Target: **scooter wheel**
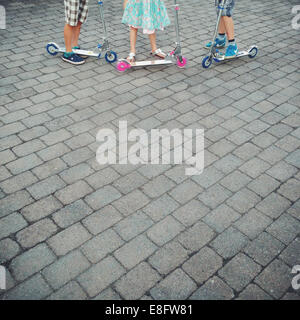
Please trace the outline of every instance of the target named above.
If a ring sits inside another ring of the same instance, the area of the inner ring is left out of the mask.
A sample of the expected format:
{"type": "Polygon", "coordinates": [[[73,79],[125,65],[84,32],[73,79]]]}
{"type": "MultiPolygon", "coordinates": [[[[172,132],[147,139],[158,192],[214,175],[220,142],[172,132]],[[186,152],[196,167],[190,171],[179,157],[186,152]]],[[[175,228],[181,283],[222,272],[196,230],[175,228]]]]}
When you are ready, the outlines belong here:
{"type": "Polygon", "coordinates": [[[121,61],[119,62],[118,62],[116,67],[119,72],[125,72],[129,66],[125,61],[121,61]]]}
{"type": "Polygon", "coordinates": [[[252,58],[256,57],[256,56],[258,52],[258,48],[257,47],[253,47],[249,52],[249,58],[251,58],[252,60],[252,58]]]}
{"type": "Polygon", "coordinates": [[[108,63],[112,63],[116,61],[117,59],[117,54],[113,51],[109,51],[111,52],[107,52],[105,55],[105,59],[108,63]]]}
{"type": "Polygon", "coordinates": [[[177,59],[177,65],[179,68],[183,68],[185,67],[187,63],[187,59],[185,57],[181,57],[181,61],[182,60],[181,62],[179,56],[177,59]]]}
{"type": "Polygon", "coordinates": [[[58,51],[58,49],[59,49],[57,45],[53,43],[48,43],[46,47],[47,52],[51,55],[53,56],[57,55],[58,51]]]}
{"type": "Polygon", "coordinates": [[[208,56],[207,56],[203,59],[202,64],[203,68],[207,68],[206,69],[210,67],[212,63],[212,58],[208,56]]]}

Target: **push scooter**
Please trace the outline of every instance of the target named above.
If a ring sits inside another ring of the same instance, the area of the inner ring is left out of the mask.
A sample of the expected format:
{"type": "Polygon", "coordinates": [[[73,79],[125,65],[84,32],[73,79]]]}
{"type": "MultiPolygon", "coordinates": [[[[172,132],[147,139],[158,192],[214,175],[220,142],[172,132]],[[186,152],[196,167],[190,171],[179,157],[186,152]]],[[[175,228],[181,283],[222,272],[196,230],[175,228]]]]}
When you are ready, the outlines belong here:
{"type": "MultiPolygon", "coordinates": [[[[98,44],[97,48],[99,48],[97,52],[85,50],[77,49],[72,49],[75,54],[86,56],[95,57],[99,59],[101,58],[103,52],[105,52],[105,59],[108,63],[112,63],[116,61],[117,59],[117,55],[114,51],[110,50],[110,47],[108,39],[106,26],[104,17],[103,6],[103,1],[98,1],[100,13],[100,19],[101,17],[104,32],[103,43],[98,44]]],[[[52,42],[51,42],[47,44],[46,49],[49,54],[54,56],[58,54],[59,52],[63,53],[67,52],[66,51],[65,47],[59,47],[56,43],[52,42]]]]}
{"type": "Polygon", "coordinates": [[[257,46],[251,46],[248,50],[240,51],[238,52],[236,56],[228,58],[225,57],[225,54],[223,54],[219,51],[215,45],[215,42],[218,34],[219,26],[222,14],[222,11],[226,9],[225,7],[226,3],[227,0],[222,0],[218,7],[218,12],[216,25],[212,41],[212,44],[209,50],[209,54],[203,59],[202,64],[203,68],[209,68],[214,60],[216,62],[221,62],[226,60],[240,58],[246,56],[250,58],[254,58],[257,54],[258,50],[257,46]]]}
{"type": "Polygon", "coordinates": [[[176,41],[176,45],[175,49],[168,54],[164,59],[158,60],[149,60],[134,62],[129,62],[125,59],[120,59],[117,64],[117,71],[123,72],[129,69],[137,67],[141,67],[163,65],[167,65],[176,64],[180,68],[184,68],[187,63],[187,59],[182,56],[182,50],[180,42],[179,22],[178,13],[179,9],[179,5],[177,4],[177,0],[174,0],[175,20],[176,41]]]}

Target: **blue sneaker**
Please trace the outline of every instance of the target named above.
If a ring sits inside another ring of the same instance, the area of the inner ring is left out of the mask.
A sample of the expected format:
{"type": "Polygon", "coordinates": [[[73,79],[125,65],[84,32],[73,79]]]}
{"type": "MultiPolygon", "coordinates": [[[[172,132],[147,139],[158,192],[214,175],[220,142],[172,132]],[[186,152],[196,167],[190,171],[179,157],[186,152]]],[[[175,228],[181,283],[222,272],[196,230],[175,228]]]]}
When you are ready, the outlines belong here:
{"type": "MultiPolygon", "coordinates": [[[[226,36],[222,39],[221,39],[218,37],[216,38],[215,43],[215,47],[219,49],[220,48],[224,48],[226,45],[226,36]]],[[[205,48],[210,49],[212,45],[212,42],[208,42],[205,46],[205,48]]]]}
{"type": "Polygon", "coordinates": [[[234,44],[229,44],[226,50],[225,57],[225,59],[228,59],[236,57],[238,53],[238,48],[236,43],[234,44]]]}
{"type": "Polygon", "coordinates": [[[73,53],[69,55],[65,53],[64,53],[62,57],[62,60],[71,64],[76,65],[80,65],[85,63],[85,60],[79,56],[74,53],[73,53]]]}

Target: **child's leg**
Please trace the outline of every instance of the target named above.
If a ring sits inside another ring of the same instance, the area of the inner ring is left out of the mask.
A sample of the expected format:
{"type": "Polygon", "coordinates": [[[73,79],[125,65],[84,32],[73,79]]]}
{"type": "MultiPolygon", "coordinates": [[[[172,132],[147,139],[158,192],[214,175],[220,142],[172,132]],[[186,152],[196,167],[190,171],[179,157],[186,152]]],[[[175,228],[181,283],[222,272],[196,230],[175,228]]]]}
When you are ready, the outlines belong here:
{"type": "MultiPolygon", "coordinates": [[[[223,16],[221,20],[222,22],[222,32],[219,33],[225,33],[226,31],[227,36],[229,41],[234,40],[234,23],[232,17],[224,16],[223,16]]],[[[220,28],[219,30],[221,30],[220,28]]]]}
{"type": "Polygon", "coordinates": [[[74,33],[73,28],[75,28],[69,25],[70,24],[65,24],[64,31],[64,37],[66,49],[67,54],[72,52],[72,42],[74,33]]]}
{"type": "Polygon", "coordinates": [[[128,57],[127,56],[127,61],[130,62],[134,62],[135,60],[136,47],[137,35],[138,29],[131,26],[130,27],[130,53],[128,57]]]}
{"type": "Polygon", "coordinates": [[[156,33],[154,32],[155,33],[149,34],[149,38],[152,51],[153,52],[155,52],[157,50],[156,39],[156,33]]]}
{"type": "Polygon", "coordinates": [[[138,29],[133,27],[130,27],[130,52],[135,53],[136,53],[136,47],[137,35],[138,29]]]}
{"type": "Polygon", "coordinates": [[[79,46],[78,43],[81,27],[82,23],[80,22],[79,21],[76,27],[75,26],[73,32],[72,47],[77,47],[79,46]]]}
{"type": "Polygon", "coordinates": [[[158,57],[163,59],[164,58],[166,57],[166,54],[161,51],[160,49],[158,50],[156,42],[156,34],[155,32],[151,34],[149,34],[149,38],[152,52],[152,54],[154,54],[158,57]]]}

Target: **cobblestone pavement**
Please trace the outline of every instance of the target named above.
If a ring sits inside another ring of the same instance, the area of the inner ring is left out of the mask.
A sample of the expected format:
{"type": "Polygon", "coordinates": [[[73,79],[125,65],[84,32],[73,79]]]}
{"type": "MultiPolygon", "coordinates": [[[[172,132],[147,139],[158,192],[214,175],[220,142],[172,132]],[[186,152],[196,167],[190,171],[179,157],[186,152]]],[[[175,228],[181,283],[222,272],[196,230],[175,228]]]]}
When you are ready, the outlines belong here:
{"type": "MultiPolygon", "coordinates": [[[[300,293],[291,287],[292,267],[300,263],[300,176],[299,172],[300,154],[300,77],[299,72],[300,32],[291,28],[292,8],[299,1],[259,0],[238,0],[235,14],[237,39],[241,48],[256,44],[260,47],[259,57],[215,65],[209,70],[202,69],[201,61],[206,52],[202,45],[210,38],[215,22],[215,12],[211,1],[184,0],[180,13],[182,44],[190,65],[184,70],[175,66],[141,69],[121,74],[103,60],[90,58],[84,66],[75,67],[47,54],[44,46],[50,41],[61,43],[64,18],[62,1],[3,0],[7,15],[7,30],[0,30],[0,261],[7,270],[7,290],[0,293],[2,299],[299,299],[300,293]],[[205,128],[205,170],[201,176],[186,176],[181,165],[97,165],[95,152],[99,145],[94,138],[101,127],[117,129],[119,120],[127,120],[130,128],[205,128]]],[[[128,51],[128,27],[121,25],[122,1],[110,0],[106,15],[112,48],[125,58],[128,51]]],[[[91,1],[89,19],[82,32],[82,47],[94,48],[101,34],[96,1],[91,1]]],[[[163,49],[170,50],[175,36],[170,26],[164,33],[159,33],[158,40],[163,49]]],[[[147,57],[149,49],[148,39],[141,35],[138,42],[138,58],[147,57]]]]}

